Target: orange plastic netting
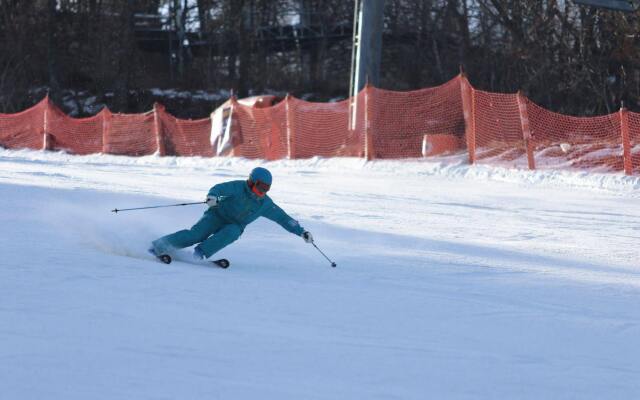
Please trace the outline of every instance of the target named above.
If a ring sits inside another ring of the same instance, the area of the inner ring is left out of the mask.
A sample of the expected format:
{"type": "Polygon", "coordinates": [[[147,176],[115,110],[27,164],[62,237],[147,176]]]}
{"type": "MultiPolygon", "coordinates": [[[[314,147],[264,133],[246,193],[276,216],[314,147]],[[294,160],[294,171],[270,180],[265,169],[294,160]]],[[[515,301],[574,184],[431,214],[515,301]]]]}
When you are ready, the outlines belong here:
{"type": "Polygon", "coordinates": [[[174,117],[158,104],[149,112],[141,114],[113,114],[106,108],[96,115],[88,118],[72,118],[50,103],[47,98],[25,111],[13,114],[0,114],[0,146],[10,149],[22,148],[60,150],[75,154],[103,153],[136,156],[155,154],[174,156],[236,156],[269,160],[319,157],[415,158],[456,151],[467,151],[469,161],[520,168],[567,169],[622,171],[628,174],[640,174],[640,114],[621,110],[606,116],[588,117],[567,116],[546,110],[520,94],[493,93],[474,89],[462,74],[440,86],[407,92],[390,91],[367,86],[355,98],[333,103],[313,103],[289,96],[269,107],[270,101],[252,105],[232,99],[208,118],[197,120],[185,120],[174,117]]]}
{"type": "Polygon", "coordinates": [[[19,113],[11,114],[0,114],[0,146],[10,149],[26,148],[35,149],[42,149],[44,146],[44,126],[45,114],[48,102],[48,97],[44,99],[32,107],[19,113]]]}
{"type": "Polygon", "coordinates": [[[518,102],[517,94],[500,94],[474,90],[474,97],[473,102],[475,123],[475,158],[476,162],[510,166],[521,168],[527,168],[526,148],[524,140],[518,102]]]}
{"type": "MultiPolygon", "coordinates": [[[[290,98],[290,127],[292,138],[291,158],[307,158],[315,156],[326,157],[348,156],[359,157],[364,155],[363,142],[363,122],[350,126],[350,106],[348,100],[332,103],[315,103],[293,98],[290,98]]],[[[363,104],[365,94],[361,92],[358,98],[358,103],[363,104]]],[[[356,105],[356,112],[360,115],[364,115],[364,104],[359,113],[356,105]]]]}
{"type": "Polygon", "coordinates": [[[269,160],[281,159],[288,157],[287,132],[287,113],[286,100],[270,107],[260,108],[240,104],[236,101],[232,101],[233,113],[233,123],[237,124],[234,139],[234,146],[233,155],[252,159],[259,158],[269,160]]]}
{"type": "Polygon", "coordinates": [[[640,174],[640,114],[636,113],[628,112],[629,128],[629,144],[628,157],[630,157],[629,165],[630,173],[635,174],[640,174]]]}
{"type": "Polygon", "coordinates": [[[368,94],[369,102],[368,119],[370,119],[373,142],[373,149],[375,158],[395,158],[422,157],[423,140],[425,135],[452,135],[463,137],[465,133],[465,127],[462,104],[460,76],[438,87],[408,92],[398,92],[379,89],[371,87],[368,94]]]}
{"type": "Polygon", "coordinates": [[[209,157],[213,156],[213,151],[210,144],[211,122],[209,118],[197,120],[182,120],[175,117],[166,112],[164,106],[157,104],[155,107],[158,123],[159,136],[161,143],[161,155],[196,156],[204,156],[209,157]]]}
{"type": "Polygon", "coordinates": [[[103,148],[103,140],[104,110],[92,117],[76,119],[68,116],[61,110],[49,102],[47,112],[47,123],[46,127],[47,139],[46,150],[60,150],[74,154],[83,155],[102,152],[103,148]]]}
{"type": "Polygon", "coordinates": [[[568,116],[551,112],[529,101],[527,107],[532,133],[532,140],[535,148],[536,168],[551,168],[555,169],[568,167],[582,169],[588,169],[599,168],[605,170],[623,171],[621,124],[619,113],[589,118],[568,116]]]}
{"type": "Polygon", "coordinates": [[[158,149],[158,138],[154,112],[150,112],[142,114],[114,114],[106,110],[104,114],[105,120],[105,131],[103,152],[109,154],[139,156],[154,154],[158,149]]]}
{"type": "MultiPolygon", "coordinates": [[[[590,117],[576,117],[554,113],[539,106],[520,94],[503,94],[480,91],[471,88],[471,117],[467,125],[467,142],[471,160],[483,163],[533,169],[577,169],[605,171],[626,171],[630,173],[633,168],[625,166],[625,152],[623,115],[628,115],[626,127],[632,142],[637,141],[640,124],[636,114],[619,112],[604,116],[590,117]]],[[[633,165],[637,165],[637,150],[632,150],[633,165]]]]}

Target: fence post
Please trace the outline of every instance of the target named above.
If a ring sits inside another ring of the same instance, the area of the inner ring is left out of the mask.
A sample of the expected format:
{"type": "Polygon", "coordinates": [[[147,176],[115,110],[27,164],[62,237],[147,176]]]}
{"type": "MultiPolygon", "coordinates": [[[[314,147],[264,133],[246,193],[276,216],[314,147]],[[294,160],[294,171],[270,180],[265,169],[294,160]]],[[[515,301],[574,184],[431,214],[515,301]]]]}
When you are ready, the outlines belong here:
{"type": "Polygon", "coordinates": [[[517,100],[522,131],[523,135],[524,143],[528,161],[528,166],[530,170],[535,170],[535,162],[534,158],[532,138],[526,102],[524,97],[520,90],[517,93],[517,100]]]}
{"type": "Polygon", "coordinates": [[[166,150],[164,142],[162,135],[162,131],[160,126],[161,124],[159,113],[164,107],[158,103],[154,103],[153,107],[154,123],[154,132],[156,137],[157,149],[159,156],[166,156],[166,150]]]}
{"type": "MultiPolygon", "coordinates": [[[[237,113],[238,104],[236,96],[234,95],[232,90],[230,101],[230,111],[228,119],[228,126],[231,144],[230,157],[234,157],[238,156],[237,143],[237,139],[235,134],[233,130],[234,128],[233,123],[234,113],[237,113]]],[[[235,118],[238,120],[240,118],[235,118]]]]}
{"type": "Polygon", "coordinates": [[[371,118],[371,110],[369,109],[370,101],[369,97],[372,87],[367,83],[364,89],[364,119],[365,141],[365,159],[368,161],[375,159],[374,146],[373,141],[373,137],[371,118]]]}
{"type": "Polygon", "coordinates": [[[43,123],[43,144],[42,149],[43,151],[50,150],[52,145],[51,140],[51,136],[49,133],[49,97],[47,93],[44,101],[44,105],[45,109],[44,108],[43,123]]]}
{"type": "Polygon", "coordinates": [[[291,106],[291,102],[292,100],[290,94],[287,94],[285,99],[286,117],[286,124],[287,146],[287,158],[292,160],[295,156],[295,146],[293,134],[293,122],[291,106]]]}
{"type": "Polygon", "coordinates": [[[633,169],[631,153],[631,148],[629,126],[629,121],[628,110],[621,106],[620,112],[621,128],[621,134],[623,146],[623,160],[624,170],[626,175],[633,175],[633,169]]]}
{"type": "Polygon", "coordinates": [[[475,150],[476,143],[475,136],[475,90],[470,84],[464,73],[459,74],[464,121],[465,123],[465,137],[467,146],[469,162],[470,164],[474,164],[476,159],[475,150]]]}
{"type": "Polygon", "coordinates": [[[109,154],[110,150],[109,145],[109,141],[111,126],[111,111],[106,107],[101,111],[102,117],[102,154],[109,154]]]}

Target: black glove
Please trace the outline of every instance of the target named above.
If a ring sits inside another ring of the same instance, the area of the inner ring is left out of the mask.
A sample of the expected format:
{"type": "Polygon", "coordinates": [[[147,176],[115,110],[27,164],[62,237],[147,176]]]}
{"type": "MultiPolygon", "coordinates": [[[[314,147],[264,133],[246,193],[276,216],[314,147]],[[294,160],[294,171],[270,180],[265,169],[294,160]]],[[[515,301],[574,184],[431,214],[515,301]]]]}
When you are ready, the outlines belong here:
{"type": "Polygon", "coordinates": [[[313,243],[313,237],[311,233],[307,231],[304,231],[301,235],[305,242],[308,243],[313,243]]]}

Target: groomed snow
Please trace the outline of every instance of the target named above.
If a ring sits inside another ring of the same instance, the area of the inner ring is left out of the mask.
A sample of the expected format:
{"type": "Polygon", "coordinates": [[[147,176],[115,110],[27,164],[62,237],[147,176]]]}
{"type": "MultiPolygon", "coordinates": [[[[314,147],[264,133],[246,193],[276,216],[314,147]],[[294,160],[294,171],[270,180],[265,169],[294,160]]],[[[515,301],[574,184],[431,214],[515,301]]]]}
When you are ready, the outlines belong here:
{"type": "Polygon", "coordinates": [[[57,153],[0,150],[0,367],[0,399],[640,399],[640,178],[621,175],[562,171],[528,171],[467,164],[455,157],[422,160],[365,162],[357,159],[319,159],[267,162],[242,159],[76,156],[57,153]],[[271,169],[275,177],[271,197],[315,235],[318,246],[339,264],[335,269],[311,246],[264,218],[249,226],[242,238],[219,254],[232,260],[232,268],[225,270],[178,261],[170,265],[160,264],[145,253],[151,239],[192,225],[204,210],[202,205],[113,214],[110,209],[200,201],[214,183],[243,178],[257,164],[271,169]]]}

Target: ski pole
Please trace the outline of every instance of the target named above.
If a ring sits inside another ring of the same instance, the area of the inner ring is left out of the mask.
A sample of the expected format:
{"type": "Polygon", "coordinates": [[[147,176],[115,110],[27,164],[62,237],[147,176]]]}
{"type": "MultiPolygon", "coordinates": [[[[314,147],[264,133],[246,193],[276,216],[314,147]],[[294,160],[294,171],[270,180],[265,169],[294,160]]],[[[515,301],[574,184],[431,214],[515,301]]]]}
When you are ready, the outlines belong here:
{"type": "Polygon", "coordinates": [[[168,205],[153,206],[143,207],[134,208],[120,209],[115,208],[117,209],[112,210],[112,212],[116,213],[124,211],[141,210],[148,209],[160,208],[169,207],[183,206],[200,204],[204,204],[207,202],[205,201],[201,201],[203,202],[184,203],[168,205]]]}
{"type": "Polygon", "coordinates": [[[314,242],[311,242],[314,247],[331,263],[331,266],[335,268],[337,265],[337,264],[327,257],[314,242]]]}

